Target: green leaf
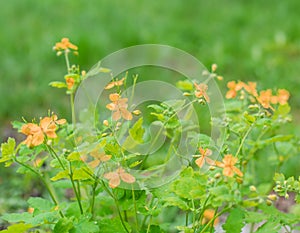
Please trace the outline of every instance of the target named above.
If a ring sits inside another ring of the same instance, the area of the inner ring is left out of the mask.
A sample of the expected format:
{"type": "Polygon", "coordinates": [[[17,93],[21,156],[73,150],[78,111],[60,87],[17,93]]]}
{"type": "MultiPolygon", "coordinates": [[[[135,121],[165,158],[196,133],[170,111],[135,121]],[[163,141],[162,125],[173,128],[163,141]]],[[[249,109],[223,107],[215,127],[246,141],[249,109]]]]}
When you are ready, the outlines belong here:
{"type": "Polygon", "coordinates": [[[31,227],[32,229],[32,225],[30,224],[18,223],[20,224],[17,224],[9,226],[7,230],[4,230],[0,231],[0,232],[7,233],[23,233],[30,229],[31,227]]]}
{"type": "Polygon", "coordinates": [[[17,121],[13,121],[12,123],[11,121],[12,126],[14,129],[18,129],[18,132],[20,132],[22,127],[24,124],[24,122],[17,121]]]}
{"type": "Polygon", "coordinates": [[[27,223],[29,220],[33,218],[32,214],[31,214],[27,212],[22,212],[24,213],[14,213],[8,214],[6,213],[0,218],[7,221],[11,223],[19,222],[23,222],[27,223]]]}
{"type": "Polygon", "coordinates": [[[55,206],[48,200],[38,197],[30,197],[27,202],[28,202],[29,206],[35,209],[35,211],[37,210],[45,212],[51,211],[55,206]]]}
{"type": "Polygon", "coordinates": [[[81,161],[80,154],[80,153],[75,151],[75,152],[70,153],[67,158],[67,160],[71,162],[74,161],[81,161]]]}
{"type": "Polygon", "coordinates": [[[89,174],[84,170],[87,168],[82,167],[84,168],[75,169],[73,172],[73,179],[76,180],[84,180],[89,179],[91,178],[89,174]]]}
{"type": "Polygon", "coordinates": [[[65,218],[61,218],[55,225],[53,233],[69,233],[69,229],[70,231],[73,227],[73,221],[71,219],[65,218]]]}
{"type": "Polygon", "coordinates": [[[55,181],[66,178],[69,178],[68,172],[69,171],[66,170],[58,172],[55,176],[50,179],[53,181],[55,181]]]}
{"type": "Polygon", "coordinates": [[[189,208],[188,204],[184,201],[178,197],[174,196],[175,197],[167,197],[162,200],[165,201],[164,207],[171,206],[176,206],[183,210],[188,210],[189,208]]]}
{"type": "Polygon", "coordinates": [[[280,173],[275,173],[273,180],[276,182],[276,181],[283,182],[285,181],[285,177],[284,174],[280,173]]]}
{"type": "Polygon", "coordinates": [[[126,139],[124,143],[125,147],[128,148],[132,148],[138,144],[142,143],[144,142],[143,138],[145,131],[145,130],[142,126],[143,122],[143,118],[142,117],[138,119],[129,131],[129,135],[126,139]]]}
{"type": "Polygon", "coordinates": [[[151,108],[152,109],[156,112],[159,113],[161,113],[166,109],[161,106],[156,104],[151,104],[153,105],[148,105],[147,108],[151,108]]]}
{"type": "Polygon", "coordinates": [[[10,137],[9,137],[7,142],[1,144],[1,152],[2,156],[0,160],[0,163],[5,162],[5,167],[9,167],[12,163],[12,159],[14,155],[14,151],[16,144],[15,139],[10,137]]]}
{"type": "Polygon", "coordinates": [[[226,232],[231,233],[240,233],[245,224],[244,222],[245,212],[240,209],[236,208],[231,210],[229,216],[228,216],[226,221],[225,224],[224,223],[222,227],[226,232]]]}
{"type": "Polygon", "coordinates": [[[247,112],[245,112],[244,115],[244,117],[248,123],[251,123],[255,122],[256,119],[255,116],[251,115],[247,112]]]}
{"type": "MultiPolygon", "coordinates": [[[[127,232],[122,225],[121,221],[117,218],[118,219],[103,218],[105,219],[101,219],[101,221],[99,223],[100,231],[97,232],[106,233],[125,233],[127,232]]],[[[125,224],[127,228],[129,231],[130,233],[130,228],[128,224],[128,223],[125,222],[125,224]]]]}
{"type": "Polygon", "coordinates": [[[267,221],[266,223],[261,226],[257,229],[256,233],[265,233],[278,232],[279,228],[280,230],[280,226],[277,222],[273,221],[267,221]]]}
{"type": "Polygon", "coordinates": [[[179,89],[187,91],[192,91],[193,89],[193,83],[188,80],[184,80],[184,81],[181,80],[177,82],[176,85],[179,89]]]}
{"type": "Polygon", "coordinates": [[[279,142],[288,141],[293,138],[294,138],[294,135],[276,135],[276,136],[269,138],[265,140],[262,140],[256,143],[260,146],[264,146],[272,143],[279,142]]]}
{"type": "Polygon", "coordinates": [[[67,84],[63,82],[55,81],[51,82],[50,81],[49,86],[50,86],[58,88],[67,88],[67,84]]]}
{"type": "Polygon", "coordinates": [[[252,212],[248,211],[247,213],[246,211],[245,220],[248,223],[258,223],[263,221],[267,219],[267,216],[265,214],[257,212],[256,210],[256,212],[252,212]]]}

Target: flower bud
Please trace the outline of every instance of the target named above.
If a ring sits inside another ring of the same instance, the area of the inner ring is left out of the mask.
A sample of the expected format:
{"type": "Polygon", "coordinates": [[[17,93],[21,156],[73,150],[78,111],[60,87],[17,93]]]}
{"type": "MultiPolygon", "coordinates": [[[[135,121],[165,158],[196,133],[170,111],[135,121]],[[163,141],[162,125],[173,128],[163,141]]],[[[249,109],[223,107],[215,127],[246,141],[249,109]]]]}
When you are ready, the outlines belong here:
{"type": "Polygon", "coordinates": [[[287,192],[285,195],[286,200],[287,199],[289,198],[289,194],[287,192]]]}
{"type": "Polygon", "coordinates": [[[141,111],[139,110],[134,110],[132,113],[137,116],[141,114],[141,111]]]}
{"type": "Polygon", "coordinates": [[[266,204],[269,206],[271,206],[273,204],[271,200],[266,200],[266,204]]]}
{"type": "Polygon", "coordinates": [[[216,173],[214,177],[215,179],[219,179],[221,176],[221,174],[220,173],[216,173]]]}
{"type": "Polygon", "coordinates": [[[103,125],[108,127],[109,125],[109,124],[108,120],[104,120],[103,123],[103,125]]]}
{"type": "Polygon", "coordinates": [[[184,91],[183,96],[191,96],[191,93],[185,92],[184,91]]]}
{"type": "Polygon", "coordinates": [[[256,192],[257,191],[256,187],[252,185],[252,186],[249,187],[250,191],[252,192],[256,192]]]}
{"type": "Polygon", "coordinates": [[[242,184],[243,183],[243,179],[239,177],[236,178],[237,183],[242,184]]]}
{"type": "Polygon", "coordinates": [[[276,201],[277,199],[277,195],[273,194],[271,194],[267,196],[269,200],[270,199],[272,201],[276,201]]]}
{"type": "Polygon", "coordinates": [[[217,76],[217,78],[220,82],[221,81],[224,79],[223,76],[217,76]]]}
{"type": "Polygon", "coordinates": [[[217,65],[216,64],[212,64],[211,68],[212,72],[215,72],[217,69],[217,65]]]}
{"type": "Polygon", "coordinates": [[[215,169],[215,167],[214,166],[210,166],[209,169],[210,171],[214,171],[215,169]]]}

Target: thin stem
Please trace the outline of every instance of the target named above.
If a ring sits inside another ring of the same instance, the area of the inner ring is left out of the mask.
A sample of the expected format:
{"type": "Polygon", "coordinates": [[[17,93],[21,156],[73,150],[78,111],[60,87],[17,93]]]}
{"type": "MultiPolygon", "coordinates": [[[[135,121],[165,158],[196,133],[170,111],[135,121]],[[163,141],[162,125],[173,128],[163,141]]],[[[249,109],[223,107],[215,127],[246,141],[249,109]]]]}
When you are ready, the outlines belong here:
{"type": "Polygon", "coordinates": [[[106,186],[103,180],[102,182],[101,180],[103,187],[108,194],[112,197],[115,203],[119,217],[121,221],[121,223],[124,229],[127,233],[130,233],[126,226],[124,222],[124,220],[122,216],[118,202],[118,201],[113,193],[113,192],[110,191],[106,186]]]}
{"type": "MultiPolygon", "coordinates": [[[[214,225],[214,221],[211,225],[210,232],[211,233],[213,233],[214,225]]],[[[217,214],[218,208],[217,206],[215,210],[214,216],[217,214]]]]}
{"type": "Polygon", "coordinates": [[[187,228],[188,225],[189,217],[189,213],[190,212],[186,211],[185,220],[185,225],[187,228]]]}
{"type": "Polygon", "coordinates": [[[134,206],[135,216],[136,224],[136,228],[138,231],[139,227],[138,220],[137,209],[135,197],[135,193],[132,185],[132,195],[134,206]]]}
{"type": "Polygon", "coordinates": [[[193,223],[192,225],[194,225],[192,227],[194,231],[195,229],[196,216],[195,211],[196,211],[195,208],[194,199],[191,200],[193,211],[193,221],[192,219],[193,223]]]}
{"type": "Polygon", "coordinates": [[[74,94],[73,92],[70,96],[71,110],[72,118],[72,122],[75,129],[76,123],[75,108],[74,101],[74,94]]]}
{"type": "Polygon", "coordinates": [[[65,59],[68,72],[69,74],[70,70],[70,64],[68,56],[68,50],[65,50],[64,55],[65,55],[65,59]]]}
{"type": "MultiPolygon", "coordinates": [[[[71,165],[71,164],[70,162],[69,171],[69,175],[72,185],[74,191],[78,204],[80,211],[81,214],[83,214],[83,209],[81,203],[80,196],[76,187],[73,177],[73,173],[71,165]]],[[[78,189],[80,189],[79,183],[78,185],[78,189]]]]}
{"type": "MultiPolygon", "coordinates": [[[[59,206],[59,202],[58,202],[54,193],[53,192],[52,187],[51,189],[50,185],[42,175],[38,172],[29,166],[17,160],[17,158],[14,158],[15,162],[24,167],[28,169],[32,172],[39,177],[45,186],[53,202],[56,206],[59,206]]],[[[59,210],[59,213],[62,218],[64,217],[63,213],[59,210]]]]}
{"type": "Polygon", "coordinates": [[[91,207],[91,213],[93,217],[94,215],[94,211],[95,199],[96,189],[98,185],[98,183],[96,180],[92,188],[92,192],[91,207]]]}
{"type": "Polygon", "coordinates": [[[152,221],[152,216],[151,214],[148,226],[147,231],[146,233],[149,233],[150,231],[150,229],[152,221]]]}
{"type": "Polygon", "coordinates": [[[252,124],[247,131],[242,139],[238,149],[235,155],[236,158],[240,152],[245,141],[247,137],[251,131],[254,125],[255,124],[252,124]]]}
{"type": "Polygon", "coordinates": [[[210,224],[214,224],[213,223],[217,217],[218,217],[224,213],[229,209],[232,207],[228,207],[224,209],[213,217],[205,226],[199,233],[204,233],[206,230],[210,225],[210,224]]]}

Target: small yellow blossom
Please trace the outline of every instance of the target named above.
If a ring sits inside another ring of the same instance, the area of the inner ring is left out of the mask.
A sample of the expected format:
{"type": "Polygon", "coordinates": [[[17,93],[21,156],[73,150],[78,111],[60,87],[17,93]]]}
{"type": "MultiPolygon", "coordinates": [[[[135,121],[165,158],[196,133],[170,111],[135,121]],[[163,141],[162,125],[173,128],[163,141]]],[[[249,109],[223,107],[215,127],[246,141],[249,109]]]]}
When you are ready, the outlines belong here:
{"type": "Polygon", "coordinates": [[[117,171],[111,172],[104,174],[104,178],[108,179],[109,181],[109,185],[111,188],[115,188],[119,186],[121,181],[121,180],[126,183],[128,183],[130,184],[135,182],[135,177],[128,173],[126,173],[124,169],[120,167],[116,170],[117,171]]]}
{"type": "Polygon", "coordinates": [[[195,83],[194,84],[196,90],[195,91],[195,95],[198,99],[199,98],[203,97],[206,101],[207,102],[209,103],[210,101],[210,99],[208,95],[207,94],[208,86],[206,84],[202,83],[199,84],[195,83]]]}
{"type": "Polygon", "coordinates": [[[39,125],[38,125],[34,123],[29,123],[22,126],[21,131],[23,134],[27,135],[27,138],[22,142],[25,144],[29,147],[37,146],[43,143],[44,141],[45,135],[49,138],[56,138],[57,136],[55,132],[57,129],[57,125],[65,124],[67,120],[63,119],[58,120],[57,116],[55,115],[50,116],[52,117],[45,117],[41,119],[39,125]]]}
{"type": "Polygon", "coordinates": [[[120,119],[121,117],[125,119],[126,120],[132,120],[132,114],[127,110],[128,104],[127,105],[128,99],[126,98],[120,98],[120,95],[116,93],[112,93],[114,94],[110,94],[109,97],[112,102],[112,103],[106,105],[106,108],[112,111],[113,112],[112,117],[112,119],[116,121],[120,119]]]}
{"type": "Polygon", "coordinates": [[[212,159],[208,158],[212,153],[213,152],[209,149],[208,148],[204,149],[201,147],[199,147],[200,156],[199,158],[195,160],[195,162],[197,165],[197,166],[201,168],[204,164],[205,162],[210,165],[214,165],[215,163],[212,159]]]}
{"type": "Polygon", "coordinates": [[[58,51],[71,49],[72,50],[78,50],[78,47],[70,42],[68,38],[61,38],[63,39],[59,42],[57,42],[53,48],[54,50],[58,51]]]}
{"type": "Polygon", "coordinates": [[[216,161],[216,165],[219,167],[223,168],[223,174],[224,176],[233,177],[234,173],[235,173],[242,178],[243,174],[238,168],[237,169],[234,165],[237,163],[238,159],[230,154],[226,155],[225,156],[221,162],[216,161]]]}

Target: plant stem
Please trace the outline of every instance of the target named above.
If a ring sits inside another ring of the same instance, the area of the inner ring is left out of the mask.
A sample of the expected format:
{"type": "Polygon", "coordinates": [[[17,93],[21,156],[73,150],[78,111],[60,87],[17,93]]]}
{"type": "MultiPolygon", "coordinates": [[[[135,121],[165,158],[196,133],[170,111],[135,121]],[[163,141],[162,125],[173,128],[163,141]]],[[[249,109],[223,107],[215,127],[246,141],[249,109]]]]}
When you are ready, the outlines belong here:
{"type": "Polygon", "coordinates": [[[71,111],[72,117],[73,128],[75,128],[76,124],[75,110],[74,99],[74,94],[73,92],[70,96],[71,111]]]}
{"type": "Polygon", "coordinates": [[[236,158],[240,152],[245,141],[247,137],[251,131],[254,125],[254,122],[248,129],[244,136],[243,137],[237,151],[235,155],[236,158]]]}
{"type": "Polygon", "coordinates": [[[218,217],[224,213],[229,209],[233,207],[228,207],[224,209],[213,217],[205,226],[199,233],[204,233],[206,230],[210,225],[210,224],[214,224],[213,223],[217,217],[218,217]]]}
{"type": "Polygon", "coordinates": [[[135,215],[136,223],[136,228],[138,231],[139,227],[138,220],[137,209],[135,197],[135,193],[132,185],[132,195],[134,206],[135,215]]]}
{"type": "Polygon", "coordinates": [[[124,220],[122,216],[118,202],[118,201],[113,193],[113,192],[110,191],[106,186],[103,180],[102,183],[103,187],[108,194],[112,197],[115,203],[119,217],[121,221],[121,223],[124,229],[127,233],[130,233],[126,226],[124,222],[124,220]]]}
{"type": "MultiPolygon", "coordinates": [[[[38,172],[29,166],[17,160],[17,158],[14,158],[15,162],[24,167],[28,169],[40,178],[42,182],[45,186],[53,202],[56,206],[59,206],[59,202],[57,201],[56,196],[53,191],[51,187],[50,186],[50,185],[42,175],[38,172]]],[[[64,217],[63,213],[59,210],[59,213],[62,218],[64,217]]]]}
{"type": "Polygon", "coordinates": [[[65,55],[65,59],[68,72],[69,74],[70,70],[70,65],[68,55],[68,50],[65,50],[64,55],[65,55]]]}
{"type": "Polygon", "coordinates": [[[76,187],[73,177],[73,173],[71,165],[71,161],[70,163],[69,170],[69,175],[72,185],[74,191],[78,204],[80,211],[81,214],[83,214],[83,209],[81,203],[81,199],[78,191],[80,189],[80,186],[78,182],[78,187],[76,188],[76,187]],[[78,188],[78,190],[77,189],[78,188]]]}

